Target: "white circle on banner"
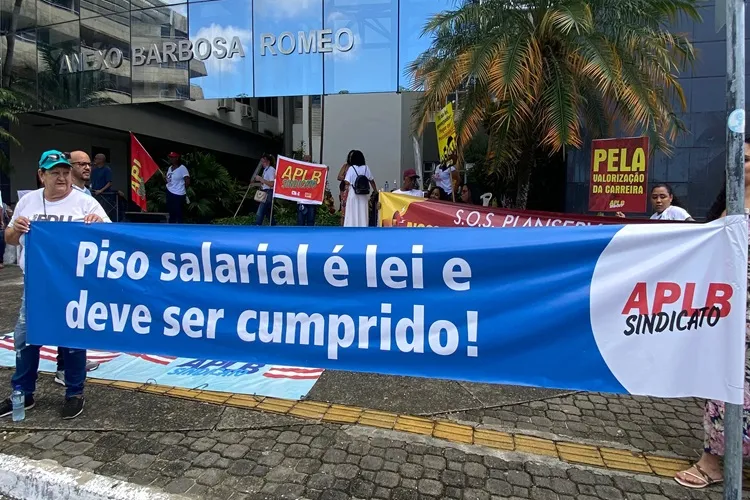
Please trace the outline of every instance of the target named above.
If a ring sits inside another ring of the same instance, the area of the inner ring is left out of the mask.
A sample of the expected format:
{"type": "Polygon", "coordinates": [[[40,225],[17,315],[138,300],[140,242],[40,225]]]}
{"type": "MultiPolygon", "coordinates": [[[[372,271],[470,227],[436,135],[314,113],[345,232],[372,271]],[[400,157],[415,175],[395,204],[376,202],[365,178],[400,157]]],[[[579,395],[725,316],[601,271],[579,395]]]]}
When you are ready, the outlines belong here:
{"type": "Polygon", "coordinates": [[[717,399],[737,393],[731,386],[735,381],[741,389],[744,359],[738,352],[744,340],[744,315],[743,285],[732,283],[732,247],[716,233],[727,230],[723,221],[689,230],[682,224],[631,224],[618,231],[599,257],[592,278],[590,293],[590,317],[592,330],[601,355],[613,375],[630,394],[670,397],[694,396],[717,399]],[[728,316],[720,318],[718,309],[710,309],[703,314],[697,313],[704,320],[695,322],[691,309],[698,309],[717,302],[708,298],[715,296],[720,298],[728,292],[731,309],[728,316]]]}
{"type": "Polygon", "coordinates": [[[732,132],[739,133],[745,133],[745,109],[736,109],[729,115],[727,123],[728,127],[732,132]]]}

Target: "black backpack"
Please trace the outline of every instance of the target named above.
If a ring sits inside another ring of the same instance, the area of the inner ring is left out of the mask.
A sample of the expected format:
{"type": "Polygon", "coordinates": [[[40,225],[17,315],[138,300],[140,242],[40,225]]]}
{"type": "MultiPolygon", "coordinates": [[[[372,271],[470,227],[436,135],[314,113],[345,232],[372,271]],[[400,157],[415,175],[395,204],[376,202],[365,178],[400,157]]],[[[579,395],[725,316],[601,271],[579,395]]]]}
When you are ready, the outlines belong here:
{"type": "Polygon", "coordinates": [[[359,174],[356,167],[352,166],[357,174],[357,176],[355,179],[353,187],[354,189],[354,193],[358,195],[370,195],[370,182],[368,178],[364,175],[359,174]]]}

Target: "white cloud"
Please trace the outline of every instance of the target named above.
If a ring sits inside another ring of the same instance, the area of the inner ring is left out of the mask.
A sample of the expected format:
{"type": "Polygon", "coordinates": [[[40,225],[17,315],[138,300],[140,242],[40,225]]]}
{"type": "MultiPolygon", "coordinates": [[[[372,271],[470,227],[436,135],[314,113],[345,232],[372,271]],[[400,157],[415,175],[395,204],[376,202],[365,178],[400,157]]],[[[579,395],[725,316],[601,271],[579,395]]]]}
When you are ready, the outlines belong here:
{"type": "MultiPolygon", "coordinates": [[[[337,29],[348,28],[352,31],[354,39],[352,48],[348,51],[344,52],[334,50],[326,57],[330,57],[337,62],[349,62],[358,58],[361,47],[362,41],[356,26],[352,26],[349,18],[339,11],[333,11],[327,16],[326,23],[326,27],[332,29],[335,35],[337,29]]],[[[344,44],[349,41],[347,36],[343,36],[340,41],[344,44]]]]}
{"type": "MultiPolygon", "coordinates": [[[[232,26],[223,26],[213,23],[209,26],[205,27],[201,27],[193,37],[193,42],[201,37],[212,41],[219,36],[226,39],[229,47],[233,38],[238,37],[246,58],[252,56],[251,51],[252,35],[251,31],[232,26]]],[[[220,59],[213,55],[204,61],[209,77],[218,73],[231,74],[237,71],[236,65],[244,59],[235,54],[231,59],[227,57],[220,59]]]]}
{"type": "Polygon", "coordinates": [[[321,9],[321,0],[257,0],[254,2],[247,2],[251,4],[254,3],[257,12],[270,16],[277,20],[295,17],[303,12],[314,8],[321,9]]]}

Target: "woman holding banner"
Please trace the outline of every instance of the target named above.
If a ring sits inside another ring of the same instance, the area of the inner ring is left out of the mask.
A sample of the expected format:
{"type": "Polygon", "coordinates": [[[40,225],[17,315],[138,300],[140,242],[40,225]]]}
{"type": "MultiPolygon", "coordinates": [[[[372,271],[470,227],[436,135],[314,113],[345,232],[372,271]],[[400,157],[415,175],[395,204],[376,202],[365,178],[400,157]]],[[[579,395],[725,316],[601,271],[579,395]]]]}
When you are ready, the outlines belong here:
{"type": "MultiPolygon", "coordinates": [[[[39,161],[38,175],[44,187],[29,193],[19,200],[13,216],[4,233],[6,243],[20,246],[19,268],[25,273],[26,236],[37,221],[74,222],[92,223],[97,222],[111,222],[106,213],[97,200],[92,197],[72,188],[72,167],[61,151],[50,150],[43,153],[39,161]]],[[[40,346],[27,344],[26,307],[25,294],[22,294],[21,306],[14,333],[14,345],[16,353],[15,371],[11,379],[12,388],[24,393],[25,409],[33,409],[40,358],[40,346]]],[[[63,420],[75,418],[83,411],[84,403],[83,393],[86,376],[86,350],[60,347],[65,361],[64,381],[66,388],[62,416],[63,420]]],[[[13,412],[10,398],[0,402],[0,417],[8,416],[13,412]]],[[[51,248],[43,250],[54,253],[57,249],[51,248]]],[[[44,311],[34,311],[38,315],[44,311]]]]}
{"type": "MultiPolygon", "coordinates": [[[[694,489],[701,489],[723,481],[723,475],[720,461],[725,452],[724,435],[724,402],[708,400],[705,405],[703,422],[704,430],[704,448],[703,453],[699,460],[689,468],[676,474],[675,481],[683,486],[694,489]]],[[[743,456],[746,460],[750,455],[750,350],[747,345],[750,341],[750,285],[748,291],[748,306],[746,314],[746,355],[745,372],[743,416],[743,456]]],[[[744,144],[745,188],[745,209],[746,215],[750,210],[750,139],[746,139],[744,144]]],[[[707,216],[708,221],[714,220],[726,215],[726,191],[723,187],[707,216]]],[[[750,283],[750,262],[748,262],[748,278],[750,283]]]]}

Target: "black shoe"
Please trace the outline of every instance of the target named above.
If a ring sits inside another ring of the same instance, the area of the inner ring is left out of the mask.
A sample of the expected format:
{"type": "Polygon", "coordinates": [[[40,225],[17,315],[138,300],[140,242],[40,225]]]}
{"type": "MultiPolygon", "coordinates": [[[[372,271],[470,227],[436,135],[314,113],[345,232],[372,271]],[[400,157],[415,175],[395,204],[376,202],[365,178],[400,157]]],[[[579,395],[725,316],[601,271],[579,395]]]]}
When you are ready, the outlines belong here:
{"type": "Polygon", "coordinates": [[[85,401],[83,396],[81,395],[79,396],[74,396],[66,400],[63,407],[62,416],[63,419],[74,419],[82,413],[84,406],[85,401]]]}
{"type": "MultiPolygon", "coordinates": [[[[7,398],[0,403],[0,418],[12,415],[12,404],[10,398],[7,398]]],[[[33,395],[25,395],[25,409],[27,410],[32,409],[35,405],[35,401],[33,395]]]]}

